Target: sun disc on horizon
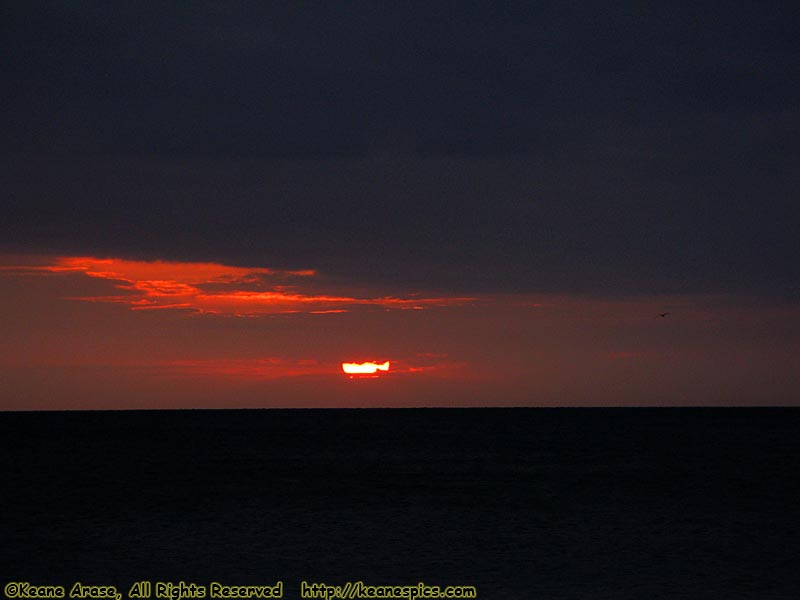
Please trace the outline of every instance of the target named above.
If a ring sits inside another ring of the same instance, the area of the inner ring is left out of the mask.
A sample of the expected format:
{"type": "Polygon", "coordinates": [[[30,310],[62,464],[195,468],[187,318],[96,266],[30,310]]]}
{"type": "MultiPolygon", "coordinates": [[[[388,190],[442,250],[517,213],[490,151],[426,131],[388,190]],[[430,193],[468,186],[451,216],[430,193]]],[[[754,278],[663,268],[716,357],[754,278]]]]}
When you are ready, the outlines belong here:
{"type": "Polygon", "coordinates": [[[342,363],[342,369],[345,374],[352,375],[376,375],[380,372],[388,372],[390,368],[390,361],[386,361],[383,363],[370,362],[360,363],[342,363]]]}

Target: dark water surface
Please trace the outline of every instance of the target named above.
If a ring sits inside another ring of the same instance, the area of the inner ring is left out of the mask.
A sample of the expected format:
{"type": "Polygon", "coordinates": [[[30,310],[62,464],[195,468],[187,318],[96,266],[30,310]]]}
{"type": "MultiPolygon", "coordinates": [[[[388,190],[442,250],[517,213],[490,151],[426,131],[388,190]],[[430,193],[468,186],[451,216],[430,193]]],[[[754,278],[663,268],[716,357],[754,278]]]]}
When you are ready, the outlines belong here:
{"type": "Polygon", "coordinates": [[[475,409],[0,413],[0,462],[3,482],[0,521],[0,575],[3,586],[8,580],[69,586],[75,581],[118,585],[125,593],[135,580],[269,584],[282,579],[286,598],[299,598],[300,582],[399,584],[475,585],[480,599],[625,598],[800,598],[800,409],[680,409],[475,409]]]}

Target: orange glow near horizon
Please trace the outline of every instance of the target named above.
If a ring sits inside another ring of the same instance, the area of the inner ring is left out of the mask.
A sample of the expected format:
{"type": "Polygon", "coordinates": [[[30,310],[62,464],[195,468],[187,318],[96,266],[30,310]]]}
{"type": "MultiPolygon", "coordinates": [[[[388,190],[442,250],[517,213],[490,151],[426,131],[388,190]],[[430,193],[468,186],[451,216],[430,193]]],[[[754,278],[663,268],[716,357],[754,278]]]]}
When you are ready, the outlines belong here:
{"type": "Polygon", "coordinates": [[[617,297],[558,293],[476,293],[472,300],[449,291],[419,295],[418,290],[382,287],[363,272],[354,281],[308,271],[286,271],[203,262],[167,262],[69,256],[0,253],[0,411],[27,410],[222,408],[302,408],[516,406],[796,405],[800,394],[800,321],[797,302],[725,294],[643,295],[617,297]],[[669,310],[670,319],[653,318],[669,310]]]}
{"type": "Polygon", "coordinates": [[[312,359],[293,360],[276,357],[266,358],[232,359],[206,359],[194,360],[190,359],[166,361],[162,363],[153,365],[162,372],[189,376],[222,377],[243,380],[268,380],[292,377],[314,376],[327,375],[331,373],[331,365],[312,359]]]}
{"type": "Polygon", "coordinates": [[[390,360],[383,363],[368,362],[362,363],[342,363],[342,369],[344,373],[351,375],[367,375],[376,374],[380,371],[384,372],[388,372],[390,368],[390,360]]]}
{"type": "MultiPolygon", "coordinates": [[[[204,377],[220,377],[243,380],[265,380],[298,377],[323,377],[336,374],[336,364],[326,360],[312,359],[289,359],[276,356],[257,358],[229,358],[166,360],[149,363],[145,365],[154,372],[168,374],[204,377]]],[[[354,363],[341,363],[341,372],[353,378],[375,378],[389,372],[399,377],[415,377],[423,375],[443,379],[461,378],[465,375],[463,363],[451,361],[445,356],[436,356],[430,359],[430,355],[420,354],[395,361],[354,363]]]]}
{"type": "Polygon", "coordinates": [[[80,256],[68,257],[60,256],[44,261],[40,259],[34,264],[0,266],[0,272],[35,275],[60,274],[76,274],[107,281],[112,287],[109,294],[71,297],[79,301],[123,304],[134,310],[184,310],[192,313],[247,317],[292,313],[333,314],[348,312],[358,307],[407,310],[422,310],[428,308],[462,305],[477,299],[445,296],[433,297],[400,297],[377,294],[369,297],[341,294],[328,294],[309,289],[308,281],[318,276],[315,270],[280,270],[252,267],[239,267],[207,262],[144,261],[80,256]]]}

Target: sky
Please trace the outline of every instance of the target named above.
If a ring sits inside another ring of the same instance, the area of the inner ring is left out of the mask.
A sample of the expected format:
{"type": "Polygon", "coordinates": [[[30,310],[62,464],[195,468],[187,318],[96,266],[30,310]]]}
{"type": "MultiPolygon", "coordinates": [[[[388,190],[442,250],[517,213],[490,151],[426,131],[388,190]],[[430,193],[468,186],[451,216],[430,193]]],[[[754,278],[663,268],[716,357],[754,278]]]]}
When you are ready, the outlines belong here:
{"type": "Polygon", "coordinates": [[[31,1],[0,8],[0,79],[0,410],[271,407],[799,405],[800,395],[800,40],[794,3],[717,2],[148,2],[31,1]],[[342,362],[391,362],[373,378],[343,374],[342,362]]]}

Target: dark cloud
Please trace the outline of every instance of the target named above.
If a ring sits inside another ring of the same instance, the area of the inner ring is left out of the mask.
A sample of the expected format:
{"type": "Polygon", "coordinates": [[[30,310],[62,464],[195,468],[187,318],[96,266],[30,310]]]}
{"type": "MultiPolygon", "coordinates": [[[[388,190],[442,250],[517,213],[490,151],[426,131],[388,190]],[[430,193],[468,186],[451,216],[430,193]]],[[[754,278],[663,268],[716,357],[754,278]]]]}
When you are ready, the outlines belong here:
{"type": "Polygon", "coordinates": [[[800,282],[797,198],[800,48],[792,4],[722,3],[443,3],[159,3],[31,2],[5,6],[2,21],[2,65],[3,247],[10,249],[213,260],[293,268],[315,267],[334,276],[404,286],[470,289],[618,291],[783,290],[800,282]]]}

